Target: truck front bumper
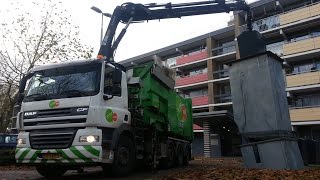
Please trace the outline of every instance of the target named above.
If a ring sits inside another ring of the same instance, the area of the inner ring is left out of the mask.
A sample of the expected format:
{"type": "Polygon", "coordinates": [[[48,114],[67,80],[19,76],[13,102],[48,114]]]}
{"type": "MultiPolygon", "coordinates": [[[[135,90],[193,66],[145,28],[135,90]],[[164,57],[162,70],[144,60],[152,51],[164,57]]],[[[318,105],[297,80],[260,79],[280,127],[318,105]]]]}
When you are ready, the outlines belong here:
{"type": "Polygon", "coordinates": [[[15,154],[15,158],[17,163],[26,163],[30,164],[47,163],[52,163],[75,164],[88,164],[93,163],[91,164],[103,162],[102,161],[102,147],[100,146],[96,146],[85,145],[81,146],[71,146],[70,148],[62,149],[51,149],[39,150],[28,148],[17,148],[15,154]]]}

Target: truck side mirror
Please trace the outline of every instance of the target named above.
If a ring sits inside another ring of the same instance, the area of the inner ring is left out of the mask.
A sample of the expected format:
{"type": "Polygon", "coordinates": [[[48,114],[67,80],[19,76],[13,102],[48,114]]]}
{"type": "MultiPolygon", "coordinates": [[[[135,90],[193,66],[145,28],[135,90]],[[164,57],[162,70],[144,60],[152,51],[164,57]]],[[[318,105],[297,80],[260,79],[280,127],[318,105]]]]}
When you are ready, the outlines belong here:
{"type": "Polygon", "coordinates": [[[119,69],[115,69],[113,73],[113,77],[112,78],[113,84],[121,84],[122,75],[122,71],[119,69]]]}
{"type": "Polygon", "coordinates": [[[23,93],[19,93],[17,97],[17,100],[18,104],[22,104],[21,103],[23,100],[25,96],[25,94],[23,93]]]}
{"type": "Polygon", "coordinates": [[[26,84],[29,78],[30,79],[34,74],[35,73],[31,72],[29,73],[22,78],[19,84],[18,94],[19,92],[17,99],[17,104],[21,104],[23,100],[25,95],[24,96],[24,92],[26,85],[26,84]]]}

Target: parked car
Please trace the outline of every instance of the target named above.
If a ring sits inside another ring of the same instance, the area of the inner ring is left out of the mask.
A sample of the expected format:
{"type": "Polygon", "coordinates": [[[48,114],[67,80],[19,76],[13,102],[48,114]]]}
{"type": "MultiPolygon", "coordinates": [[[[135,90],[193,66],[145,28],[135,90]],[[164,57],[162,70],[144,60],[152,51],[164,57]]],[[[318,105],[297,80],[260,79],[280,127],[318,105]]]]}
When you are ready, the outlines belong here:
{"type": "Polygon", "coordinates": [[[11,164],[15,162],[15,148],[17,144],[17,134],[10,134],[0,133],[0,165],[3,164],[11,164]]]}

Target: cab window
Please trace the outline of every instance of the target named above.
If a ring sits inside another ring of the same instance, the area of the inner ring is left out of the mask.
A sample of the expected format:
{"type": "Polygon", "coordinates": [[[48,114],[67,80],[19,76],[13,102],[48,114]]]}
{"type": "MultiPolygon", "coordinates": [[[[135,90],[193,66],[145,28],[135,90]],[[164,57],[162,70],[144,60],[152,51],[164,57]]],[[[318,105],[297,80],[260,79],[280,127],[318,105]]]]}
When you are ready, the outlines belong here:
{"type": "Polygon", "coordinates": [[[119,84],[114,83],[113,78],[114,80],[114,69],[106,65],[105,67],[104,88],[104,94],[116,96],[121,96],[121,83],[119,84]]]}

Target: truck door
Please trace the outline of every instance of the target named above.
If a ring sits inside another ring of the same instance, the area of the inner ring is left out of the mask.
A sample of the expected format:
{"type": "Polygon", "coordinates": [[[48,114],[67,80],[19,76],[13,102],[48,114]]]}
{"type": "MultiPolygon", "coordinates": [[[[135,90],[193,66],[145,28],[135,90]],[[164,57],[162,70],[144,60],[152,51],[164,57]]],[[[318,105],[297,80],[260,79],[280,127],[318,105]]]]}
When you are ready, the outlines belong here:
{"type": "Polygon", "coordinates": [[[111,65],[107,64],[105,66],[104,76],[103,91],[102,105],[104,109],[103,114],[104,112],[104,118],[105,124],[109,127],[119,127],[123,123],[129,123],[128,99],[127,91],[126,76],[124,72],[117,68],[111,65]]]}

